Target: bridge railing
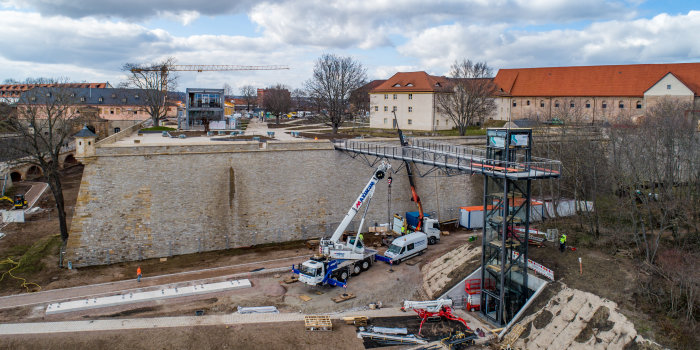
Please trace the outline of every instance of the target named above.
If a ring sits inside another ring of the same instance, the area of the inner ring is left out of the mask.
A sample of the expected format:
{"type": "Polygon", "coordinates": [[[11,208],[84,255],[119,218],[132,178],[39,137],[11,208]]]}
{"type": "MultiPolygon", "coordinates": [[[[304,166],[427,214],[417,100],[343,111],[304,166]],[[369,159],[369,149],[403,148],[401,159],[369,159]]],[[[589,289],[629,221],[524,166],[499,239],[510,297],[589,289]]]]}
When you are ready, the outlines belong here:
{"type": "Polygon", "coordinates": [[[410,146],[406,147],[375,142],[348,140],[340,140],[333,142],[336,148],[352,152],[400,160],[407,160],[412,162],[474,173],[478,173],[496,176],[504,176],[522,178],[538,178],[559,177],[561,172],[561,162],[536,157],[533,161],[525,162],[523,156],[510,162],[488,159],[486,149],[482,148],[447,144],[425,139],[409,139],[410,146]]]}
{"type": "Polygon", "coordinates": [[[129,136],[142,128],[147,124],[151,122],[151,118],[144,120],[124,129],[119,132],[106,137],[96,142],[96,146],[101,146],[109,144],[114,143],[129,136]]]}

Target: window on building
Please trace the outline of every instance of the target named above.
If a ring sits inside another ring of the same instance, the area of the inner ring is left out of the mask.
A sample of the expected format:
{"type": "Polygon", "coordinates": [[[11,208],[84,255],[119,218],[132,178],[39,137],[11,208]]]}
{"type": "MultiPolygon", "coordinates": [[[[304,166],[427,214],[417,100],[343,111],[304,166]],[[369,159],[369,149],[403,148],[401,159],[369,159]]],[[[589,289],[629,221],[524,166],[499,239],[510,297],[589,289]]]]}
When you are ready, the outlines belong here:
{"type": "Polygon", "coordinates": [[[543,108],[545,107],[545,104],[543,100],[541,100],[540,103],[540,107],[543,108]]]}
{"type": "Polygon", "coordinates": [[[574,108],[575,106],[575,104],[573,100],[571,101],[570,102],[570,108],[574,108]]]}
{"type": "Polygon", "coordinates": [[[122,130],[118,127],[114,128],[114,133],[118,133],[122,130]]]}
{"type": "Polygon", "coordinates": [[[517,106],[517,104],[516,100],[512,100],[512,106],[515,107],[517,106]]]}
{"type": "Polygon", "coordinates": [[[384,99],[387,100],[388,98],[388,94],[384,94],[384,99]]]}
{"type": "Polygon", "coordinates": [[[98,102],[103,102],[104,100],[104,98],[103,97],[99,97],[98,100],[98,102]]]}
{"type": "Polygon", "coordinates": [[[436,126],[439,126],[439,120],[436,119],[436,126]]]}
{"type": "Polygon", "coordinates": [[[619,107],[620,109],[624,109],[624,103],[623,101],[619,101],[619,107]]]}
{"type": "Polygon", "coordinates": [[[383,121],[384,124],[387,124],[388,120],[387,118],[384,118],[383,121]]]}
{"type": "Polygon", "coordinates": [[[81,97],[80,100],[81,102],[85,102],[86,100],[86,98],[85,97],[81,97]]]}
{"type": "Polygon", "coordinates": [[[530,106],[530,100],[527,100],[526,103],[527,106],[530,106]]]}
{"type": "Polygon", "coordinates": [[[410,106],[409,105],[408,110],[409,113],[413,111],[412,107],[410,106]]]}
{"type": "Polygon", "coordinates": [[[408,119],[407,122],[408,125],[412,125],[412,119],[408,119]]]}
{"type": "Polygon", "coordinates": [[[378,113],[379,108],[378,110],[378,106],[375,106],[374,108],[376,113],[377,111],[378,113]]]}
{"type": "Polygon", "coordinates": [[[122,98],[122,102],[125,103],[127,102],[127,99],[126,98],[122,98]]]}
{"type": "Polygon", "coordinates": [[[402,86],[398,83],[397,83],[392,86],[394,87],[398,87],[402,86]]]}
{"type": "Polygon", "coordinates": [[[397,94],[393,94],[393,99],[396,100],[397,100],[397,94]]]}
{"type": "Polygon", "coordinates": [[[558,100],[556,101],[555,102],[555,106],[554,104],[555,108],[559,108],[560,104],[558,100]]]}
{"type": "Polygon", "coordinates": [[[605,109],[607,108],[607,104],[606,101],[603,101],[601,106],[604,110],[605,109]]]}
{"type": "Polygon", "coordinates": [[[133,114],[136,115],[137,115],[137,111],[133,111],[133,114]]]}
{"type": "Polygon", "coordinates": [[[388,110],[388,106],[384,106],[384,111],[387,112],[388,110]]]}
{"type": "Polygon", "coordinates": [[[636,109],[640,109],[642,108],[642,104],[641,101],[637,101],[636,104],[636,109]]]}
{"type": "Polygon", "coordinates": [[[116,112],[112,109],[110,109],[110,114],[114,114],[116,112]]]}
{"type": "Polygon", "coordinates": [[[408,99],[411,100],[412,100],[412,94],[408,94],[408,99]]]}
{"type": "Polygon", "coordinates": [[[588,108],[592,107],[591,106],[590,101],[587,100],[585,103],[585,107],[588,108]]]}
{"type": "Polygon", "coordinates": [[[409,83],[405,85],[407,86],[405,87],[410,87],[415,86],[411,83],[409,83]]]}
{"type": "Polygon", "coordinates": [[[667,88],[666,86],[667,90],[671,90],[672,86],[669,84],[668,86],[667,84],[667,88]]]}
{"type": "Polygon", "coordinates": [[[397,111],[397,106],[393,106],[392,109],[392,111],[395,111],[393,112],[397,111]]]}

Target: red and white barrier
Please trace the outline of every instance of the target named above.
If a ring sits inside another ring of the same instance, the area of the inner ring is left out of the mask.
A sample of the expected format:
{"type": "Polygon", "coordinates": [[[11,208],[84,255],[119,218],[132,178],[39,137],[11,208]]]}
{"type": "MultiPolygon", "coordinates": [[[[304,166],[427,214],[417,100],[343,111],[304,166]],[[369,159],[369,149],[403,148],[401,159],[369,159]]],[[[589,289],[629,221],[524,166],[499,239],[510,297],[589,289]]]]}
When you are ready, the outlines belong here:
{"type": "MultiPolygon", "coordinates": [[[[540,264],[535,262],[530,259],[529,258],[527,262],[529,268],[544,276],[553,281],[554,281],[554,274],[552,270],[540,264]]],[[[514,251],[512,252],[513,258],[513,259],[517,259],[519,255],[520,254],[514,251]]]]}

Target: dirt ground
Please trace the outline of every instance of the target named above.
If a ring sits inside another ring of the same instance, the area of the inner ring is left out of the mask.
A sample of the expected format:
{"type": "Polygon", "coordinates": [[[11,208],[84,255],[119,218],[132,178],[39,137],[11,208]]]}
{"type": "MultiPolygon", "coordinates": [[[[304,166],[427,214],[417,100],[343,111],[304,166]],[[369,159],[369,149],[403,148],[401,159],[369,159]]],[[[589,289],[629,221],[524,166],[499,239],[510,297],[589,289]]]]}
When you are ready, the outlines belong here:
{"type": "Polygon", "coordinates": [[[333,332],[310,332],[305,330],[303,322],[293,322],[252,325],[209,326],[157,329],[145,329],[126,332],[108,331],[22,336],[3,336],[0,340],[0,349],[126,349],[265,349],[336,349],[340,350],[363,349],[362,341],[355,336],[355,327],[346,325],[342,322],[333,322],[333,332]]]}

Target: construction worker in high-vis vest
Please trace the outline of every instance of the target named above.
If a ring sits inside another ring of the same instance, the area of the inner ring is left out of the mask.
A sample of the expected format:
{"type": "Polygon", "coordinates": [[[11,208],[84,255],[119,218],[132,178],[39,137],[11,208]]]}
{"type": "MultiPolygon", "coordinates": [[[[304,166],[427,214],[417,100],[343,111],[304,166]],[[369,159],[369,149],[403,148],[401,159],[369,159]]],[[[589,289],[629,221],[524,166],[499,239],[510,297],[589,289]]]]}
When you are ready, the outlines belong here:
{"type": "Polygon", "coordinates": [[[566,244],[567,236],[564,234],[562,234],[560,238],[560,251],[563,252],[566,250],[566,244]]]}

